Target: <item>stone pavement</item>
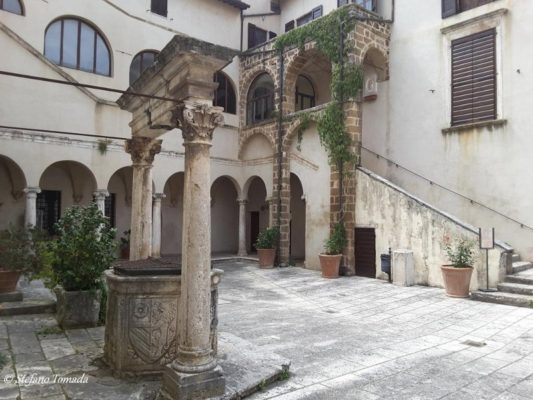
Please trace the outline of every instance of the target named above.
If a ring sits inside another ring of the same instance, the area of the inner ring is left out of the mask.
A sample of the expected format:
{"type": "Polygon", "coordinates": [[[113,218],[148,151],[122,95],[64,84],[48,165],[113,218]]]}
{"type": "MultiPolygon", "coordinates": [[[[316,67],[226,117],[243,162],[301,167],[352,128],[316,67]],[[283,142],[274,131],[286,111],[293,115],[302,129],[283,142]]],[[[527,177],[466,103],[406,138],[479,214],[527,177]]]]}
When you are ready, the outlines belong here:
{"type": "MultiPolygon", "coordinates": [[[[533,310],[445,297],[442,289],[422,287],[400,288],[381,281],[356,277],[327,280],[321,278],[318,272],[294,268],[262,270],[249,261],[216,265],[225,271],[220,289],[219,331],[245,339],[266,353],[274,353],[291,360],[290,378],[251,396],[253,400],[270,399],[438,399],[456,400],[467,399],[533,399],[533,310]]],[[[0,353],[8,356],[7,365],[0,374],[0,399],[66,399],[152,399],[157,391],[158,382],[123,381],[114,378],[95,359],[102,353],[103,328],[59,332],[52,316],[0,317],[0,353]],[[30,380],[32,374],[89,377],[89,384],[13,385],[3,379],[16,373],[30,380]]]]}

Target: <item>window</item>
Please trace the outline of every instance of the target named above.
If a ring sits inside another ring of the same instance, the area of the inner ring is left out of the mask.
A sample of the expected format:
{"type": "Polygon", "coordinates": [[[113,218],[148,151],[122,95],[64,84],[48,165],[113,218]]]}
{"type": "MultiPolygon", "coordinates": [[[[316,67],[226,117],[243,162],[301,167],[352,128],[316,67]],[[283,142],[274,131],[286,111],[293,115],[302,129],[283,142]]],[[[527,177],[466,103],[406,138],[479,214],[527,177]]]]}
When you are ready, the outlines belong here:
{"type": "Polygon", "coordinates": [[[295,96],[295,110],[298,111],[314,107],[315,105],[315,93],[313,85],[309,78],[301,75],[297,77],[295,96]]]}
{"type": "Polygon", "coordinates": [[[217,72],[215,75],[214,80],[219,83],[219,85],[215,92],[214,99],[214,106],[224,107],[224,112],[232,114],[236,114],[236,98],[234,88],[230,80],[227,75],[221,72],[217,72]]]}
{"type": "Polygon", "coordinates": [[[153,13],[160,15],[164,17],[167,17],[168,10],[167,7],[167,0],[151,0],[151,6],[150,11],[153,13]]]}
{"type": "Polygon", "coordinates": [[[323,8],[324,7],[320,6],[315,8],[310,12],[302,16],[296,20],[297,26],[301,26],[312,21],[313,20],[318,18],[322,16],[323,14],[323,8]]]}
{"type": "Polygon", "coordinates": [[[248,24],[248,48],[252,48],[266,42],[267,41],[268,33],[267,31],[260,28],[252,24],[248,24]]]}
{"type": "Polygon", "coordinates": [[[452,41],[451,51],[452,73],[451,81],[452,103],[451,126],[496,119],[497,115],[496,104],[496,73],[495,28],[452,41]]]}
{"type": "Polygon", "coordinates": [[[294,20],[291,21],[285,24],[285,32],[287,32],[295,28],[295,24],[294,20]]]}
{"type": "Polygon", "coordinates": [[[252,84],[248,93],[247,106],[247,123],[251,124],[263,121],[271,118],[274,107],[274,84],[271,78],[268,74],[264,73],[262,75],[258,76],[252,84]]]}
{"type": "Polygon", "coordinates": [[[271,10],[273,13],[280,14],[281,12],[280,0],[273,0],[275,1],[271,1],[271,10]]]}
{"type": "Polygon", "coordinates": [[[40,193],[38,193],[36,202],[37,214],[37,226],[51,234],[54,234],[54,224],[57,223],[60,218],[61,202],[61,191],[44,190],[40,193]]]}
{"type": "Polygon", "coordinates": [[[56,64],[66,67],[107,76],[111,76],[111,70],[110,51],[105,41],[100,33],[94,28],[81,20],[70,18],[64,18],[51,23],[46,30],[45,35],[45,40],[44,53],[47,59],[56,64]]]}
{"type": "Polygon", "coordinates": [[[477,7],[478,7],[492,2],[496,0],[442,0],[442,17],[446,18],[477,7]]]}
{"type": "Polygon", "coordinates": [[[139,53],[134,57],[130,66],[130,72],[129,79],[130,85],[138,79],[142,73],[154,63],[158,52],[154,51],[144,51],[139,53]]]}
{"type": "Polygon", "coordinates": [[[354,3],[364,8],[369,11],[376,12],[377,12],[377,0],[338,0],[337,2],[339,7],[350,3],[354,3]]]}
{"type": "Polygon", "coordinates": [[[105,216],[110,219],[109,220],[111,227],[116,227],[116,214],[115,210],[116,202],[116,194],[114,193],[110,193],[105,199],[104,212],[105,216]]]}
{"type": "Polygon", "coordinates": [[[20,15],[24,15],[23,13],[23,9],[22,4],[19,0],[0,0],[0,9],[9,12],[20,15]]]}

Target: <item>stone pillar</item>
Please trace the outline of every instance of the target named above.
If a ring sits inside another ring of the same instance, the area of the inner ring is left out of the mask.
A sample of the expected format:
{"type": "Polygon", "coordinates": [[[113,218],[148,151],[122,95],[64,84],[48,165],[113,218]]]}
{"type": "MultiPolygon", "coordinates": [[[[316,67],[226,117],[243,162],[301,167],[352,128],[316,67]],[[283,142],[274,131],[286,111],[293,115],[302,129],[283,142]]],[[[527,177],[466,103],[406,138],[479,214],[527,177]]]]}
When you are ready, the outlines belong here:
{"type": "Polygon", "coordinates": [[[161,258],[161,230],[162,226],[161,217],[161,200],[167,196],[163,193],[155,193],[153,196],[153,206],[152,229],[152,257],[157,258],[161,258]]]}
{"type": "Polygon", "coordinates": [[[37,211],[36,202],[37,194],[41,192],[41,189],[38,187],[28,187],[23,190],[26,195],[25,223],[26,228],[29,224],[31,226],[35,226],[37,221],[37,211]]]}
{"type": "Polygon", "coordinates": [[[186,102],[178,110],[177,114],[184,139],[185,153],[183,222],[182,247],[181,293],[178,311],[178,336],[177,357],[164,371],[160,395],[165,399],[216,397],[224,393],[225,382],[212,351],[210,336],[211,316],[211,251],[210,184],[210,148],[214,129],[223,124],[222,108],[209,106],[205,104],[191,103],[186,102]]]}
{"type": "Polygon", "coordinates": [[[412,250],[399,249],[393,251],[392,256],[391,264],[392,276],[393,284],[400,286],[413,286],[415,283],[415,277],[414,256],[412,250]]]}
{"type": "Polygon", "coordinates": [[[239,239],[238,256],[247,256],[246,243],[246,210],[247,200],[243,199],[238,199],[239,209],[239,239]]]}
{"type": "Polygon", "coordinates": [[[94,198],[99,210],[101,211],[102,215],[106,216],[105,215],[105,198],[109,196],[109,192],[106,190],[97,190],[97,191],[93,193],[94,198]]]}
{"type": "Polygon", "coordinates": [[[130,260],[135,260],[146,259],[151,255],[152,233],[152,166],[155,155],[160,152],[162,141],[138,136],[126,141],[125,151],[130,153],[133,163],[132,207],[130,245],[130,260]]]}
{"type": "Polygon", "coordinates": [[[266,201],[268,205],[268,214],[269,212],[268,226],[270,227],[274,226],[274,222],[273,205],[274,199],[273,197],[269,197],[266,201]]]}

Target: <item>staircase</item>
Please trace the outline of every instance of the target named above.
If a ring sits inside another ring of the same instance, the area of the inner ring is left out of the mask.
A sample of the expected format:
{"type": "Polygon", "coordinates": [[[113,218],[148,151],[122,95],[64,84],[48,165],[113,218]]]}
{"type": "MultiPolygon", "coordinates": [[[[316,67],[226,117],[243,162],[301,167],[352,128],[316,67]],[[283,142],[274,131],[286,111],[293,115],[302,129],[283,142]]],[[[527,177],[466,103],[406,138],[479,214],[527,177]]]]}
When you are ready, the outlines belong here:
{"type": "Polygon", "coordinates": [[[472,292],[471,298],[475,300],[523,307],[533,308],[533,263],[521,260],[519,254],[513,254],[512,275],[507,275],[503,283],[499,283],[497,287],[498,291],[494,292],[484,292],[480,291],[472,292]]]}

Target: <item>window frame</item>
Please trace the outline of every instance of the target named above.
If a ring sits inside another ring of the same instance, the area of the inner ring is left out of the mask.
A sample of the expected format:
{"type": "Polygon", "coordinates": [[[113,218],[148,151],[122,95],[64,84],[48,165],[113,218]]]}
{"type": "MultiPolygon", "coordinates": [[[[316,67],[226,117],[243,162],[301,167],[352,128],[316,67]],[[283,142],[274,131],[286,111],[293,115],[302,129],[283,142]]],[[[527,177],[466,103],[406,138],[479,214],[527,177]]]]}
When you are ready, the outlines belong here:
{"type": "Polygon", "coordinates": [[[133,58],[130,64],[129,75],[129,83],[130,85],[138,79],[146,69],[150,67],[154,63],[156,58],[159,53],[159,51],[155,50],[143,50],[139,52],[133,57],[133,58]],[[132,80],[131,77],[133,64],[135,61],[137,57],[141,56],[140,65],[140,71],[139,75],[136,79],[132,80]],[[154,55],[154,62],[143,69],[143,61],[144,55],[149,53],[154,55]]]}
{"type": "Polygon", "coordinates": [[[23,16],[25,16],[25,9],[22,0],[16,0],[18,3],[20,7],[21,13],[15,13],[4,8],[4,0],[0,0],[0,10],[16,15],[23,16]]]}
{"type": "Polygon", "coordinates": [[[151,0],[150,3],[150,12],[159,16],[166,18],[168,17],[168,0],[151,0]],[[158,2],[164,1],[165,6],[164,9],[164,14],[161,13],[154,10],[158,8],[156,7],[154,7],[154,3],[157,3],[158,1],[160,1],[158,2]]]}
{"type": "Polygon", "coordinates": [[[254,24],[250,23],[248,23],[248,49],[254,48],[261,45],[265,43],[269,40],[269,32],[266,30],[259,27],[254,24]],[[258,31],[259,31],[265,35],[265,40],[263,41],[258,43],[252,42],[252,38],[253,36],[251,34],[252,30],[253,32],[258,31]]]}
{"type": "Polygon", "coordinates": [[[44,42],[43,53],[46,59],[54,64],[66,68],[75,69],[84,72],[92,73],[97,75],[111,77],[112,75],[112,62],[113,64],[111,47],[105,36],[103,34],[95,25],[84,19],[76,17],[69,16],[63,17],[54,20],[46,27],[44,35],[44,42]],[[76,63],[75,67],[64,63],[64,39],[65,21],[73,21],[77,23],[76,63]],[[92,70],[84,69],[80,68],[81,52],[81,36],[82,24],[84,24],[93,31],[93,63],[92,70]],[[57,63],[46,55],[47,42],[47,35],[51,27],[60,22],[59,47],[59,63],[57,63]],[[104,45],[108,56],[108,69],[106,74],[97,72],[97,58],[98,52],[97,50],[98,38],[100,38],[104,45]]]}
{"type": "MultiPolygon", "coordinates": [[[[363,5],[359,4],[358,5],[358,0],[342,0],[337,0],[337,8],[341,7],[348,4],[355,4],[359,6],[364,8],[366,10],[372,12],[377,13],[377,6],[378,0],[371,0],[372,4],[371,9],[369,9],[363,5]]],[[[366,1],[364,0],[359,0],[360,1],[366,1]]]]}
{"type": "Polygon", "coordinates": [[[246,101],[246,125],[253,125],[271,120],[275,105],[275,96],[274,81],[270,75],[266,72],[264,72],[256,76],[249,88],[246,101]],[[264,95],[256,96],[252,96],[252,90],[254,94],[259,87],[253,87],[263,76],[267,76],[270,80],[273,86],[271,90],[264,95]],[[256,111],[259,105],[263,109],[261,112],[261,117],[256,120],[256,111]]]}
{"type": "Polygon", "coordinates": [[[301,74],[297,76],[295,87],[295,111],[301,111],[312,108],[316,106],[316,91],[315,86],[310,78],[301,74]],[[305,79],[308,83],[312,89],[314,95],[309,95],[305,93],[298,91],[298,79],[300,78],[305,79]],[[308,99],[310,102],[310,107],[303,109],[304,99],[308,99]]]}
{"type": "Polygon", "coordinates": [[[463,0],[441,0],[441,8],[442,18],[445,19],[462,13],[476,8],[484,6],[491,3],[495,2],[497,0],[478,0],[483,2],[483,4],[468,6],[463,6],[463,0]]]}
{"type": "Polygon", "coordinates": [[[224,90],[225,90],[224,97],[224,104],[218,104],[218,98],[217,93],[220,88],[220,84],[218,88],[215,90],[214,95],[213,105],[216,106],[223,107],[225,113],[231,114],[233,115],[237,115],[237,98],[236,94],[235,87],[233,83],[227,74],[221,71],[216,72],[214,77],[214,81],[220,83],[217,78],[218,77],[222,77],[225,79],[225,83],[224,90]],[[228,92],[229,92],[228,88],[230,88],[233,93],[234,102],[233,106],[234,112],[230,111],[230,107],[228,107],[228,98],[229,100],[228,92]]]}

